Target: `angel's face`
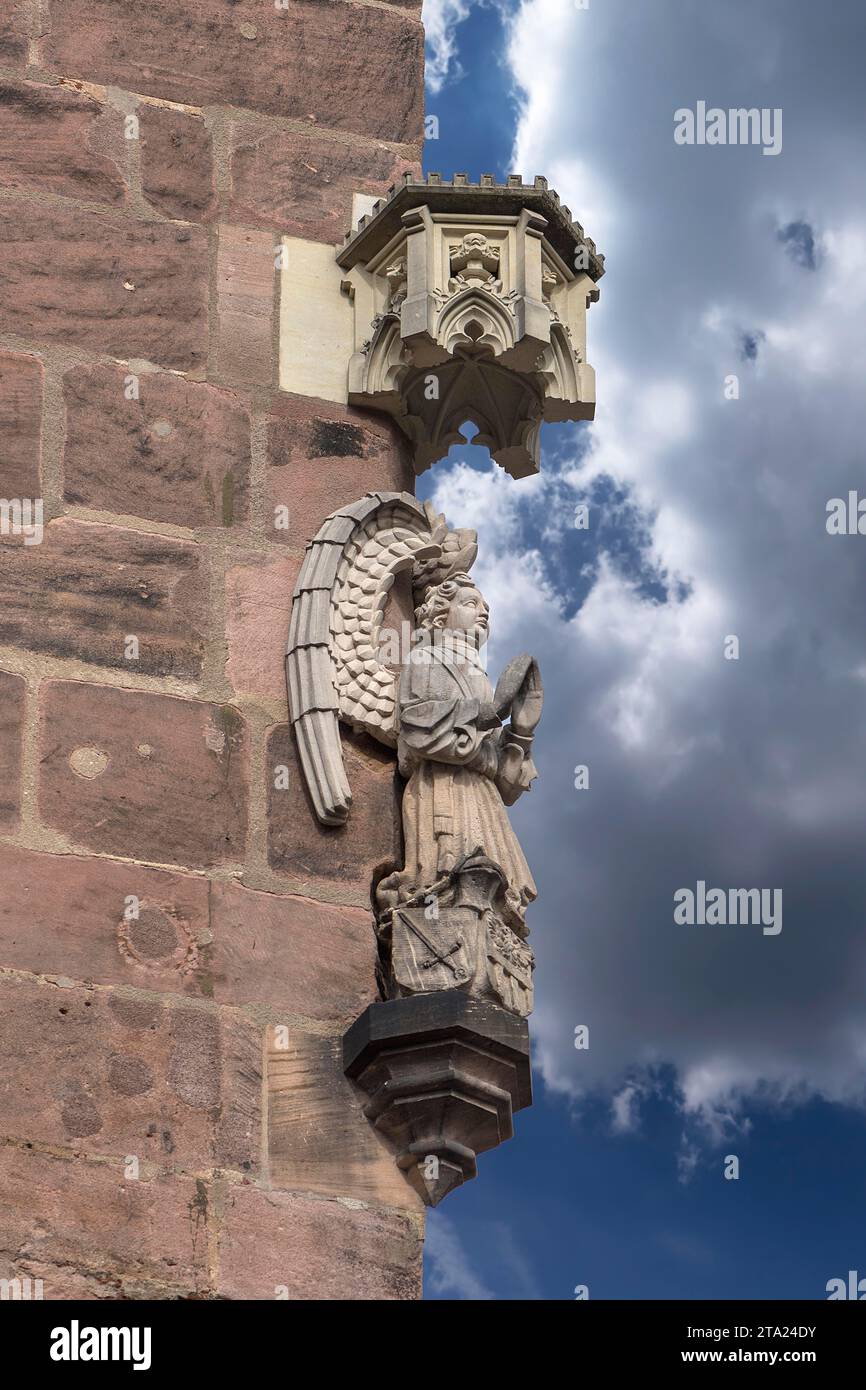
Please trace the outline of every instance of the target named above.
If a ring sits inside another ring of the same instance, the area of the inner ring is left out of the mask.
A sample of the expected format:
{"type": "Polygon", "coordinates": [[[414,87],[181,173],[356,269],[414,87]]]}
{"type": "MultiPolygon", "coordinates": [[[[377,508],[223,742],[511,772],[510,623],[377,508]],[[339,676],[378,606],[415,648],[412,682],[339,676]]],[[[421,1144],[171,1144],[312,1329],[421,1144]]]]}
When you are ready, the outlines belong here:
{"type": "Polygon", "coordinates": [[[452,630],[465,631],[479,648],[486,642],[488,634],[489,607],[476,587],[471,585],[460,588],[451,603],[446,626],[452,630]]]}

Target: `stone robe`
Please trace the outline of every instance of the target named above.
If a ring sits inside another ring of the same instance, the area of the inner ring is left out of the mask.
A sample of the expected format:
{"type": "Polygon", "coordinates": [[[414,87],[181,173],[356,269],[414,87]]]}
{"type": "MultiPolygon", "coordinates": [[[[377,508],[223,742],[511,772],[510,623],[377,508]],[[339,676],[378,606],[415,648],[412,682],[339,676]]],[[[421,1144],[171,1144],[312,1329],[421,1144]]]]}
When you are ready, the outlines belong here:
{"type": "Polygon", "coordinates": [[[383,900],[394,892],[400,901],[437,881],[476,848],[501,868],[509,885],[496,906],[508,924],[525,936],[524,908],[538,893],[519,843],[511,827],[503,799],[513,803],[536,775],[529,753],[530,740],[501,727],[493,709],[493,691],[474,648],[458,634],[448,632],[446,641],[427,643],[416,649],[405,667],[400,680],[398,756],[400,771],[408,780],[402,803],[406,867],[381,885],[383,900]]]}

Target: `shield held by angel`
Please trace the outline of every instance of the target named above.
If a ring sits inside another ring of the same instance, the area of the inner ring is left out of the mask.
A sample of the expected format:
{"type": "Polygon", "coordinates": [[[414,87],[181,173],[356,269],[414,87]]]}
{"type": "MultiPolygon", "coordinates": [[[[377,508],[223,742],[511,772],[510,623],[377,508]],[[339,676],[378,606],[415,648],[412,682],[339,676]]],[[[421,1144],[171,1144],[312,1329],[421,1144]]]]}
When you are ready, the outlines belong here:
{"type": "Polygon", "coordinates": [[[339,720],[395,749],[404,785],[402,804],[404,864],[377,883],[374,894],[383,990],[387,997],[458,987],[524,1015],[531,1010],[532,953],[526,943],[526,908],[536,895],[535,883],[505,809],[528,790],[537,773],[530,752],[544,697],[535,658],[523,654],[509,664],[493,690],[481,659],[488,632],[489,608],[469,573],[478,550],[474,531],[450,531],[443,517],[405,493],[374,493],[332,514],[311,543],[295,589],[287,658],[289,704],[305,778],[319,821],[333,826],[347,821],[352,803],[340,743],[339,720]],[[398,669],[382,660],[383,618],[390,590],[400,574],[410,581],[415,627],[398,669]]]}

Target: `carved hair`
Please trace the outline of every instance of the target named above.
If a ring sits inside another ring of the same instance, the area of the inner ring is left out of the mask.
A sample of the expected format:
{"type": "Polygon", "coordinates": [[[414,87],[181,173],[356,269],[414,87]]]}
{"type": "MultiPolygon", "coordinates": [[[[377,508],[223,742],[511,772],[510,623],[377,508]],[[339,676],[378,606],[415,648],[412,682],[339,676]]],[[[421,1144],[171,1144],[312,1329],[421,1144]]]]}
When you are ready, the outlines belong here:
{"type": "Polygon", "coordinates": [[[425,587],[422,600],[415,610],[415,620],[417,629],[434,629],[441,628],[447,618],[452,602],[460,590],[468,588],[478,591],[477,587],[469,575],[461,571],[445,580],[425,587]]]}

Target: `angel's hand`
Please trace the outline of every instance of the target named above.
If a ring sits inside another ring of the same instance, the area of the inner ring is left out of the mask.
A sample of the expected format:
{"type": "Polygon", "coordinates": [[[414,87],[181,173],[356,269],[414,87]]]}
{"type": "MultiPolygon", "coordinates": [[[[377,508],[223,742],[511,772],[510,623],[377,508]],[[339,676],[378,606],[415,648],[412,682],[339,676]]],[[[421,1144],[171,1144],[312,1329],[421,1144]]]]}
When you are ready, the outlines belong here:
{"type": "Polygon", "coordinates": [[[543,704],[543,689],[537,663],[533,660],[514,699],[511,710],[511,724],[515,733],[521,736],[528,736],[533,733],[540,720],[543,704]]]}

